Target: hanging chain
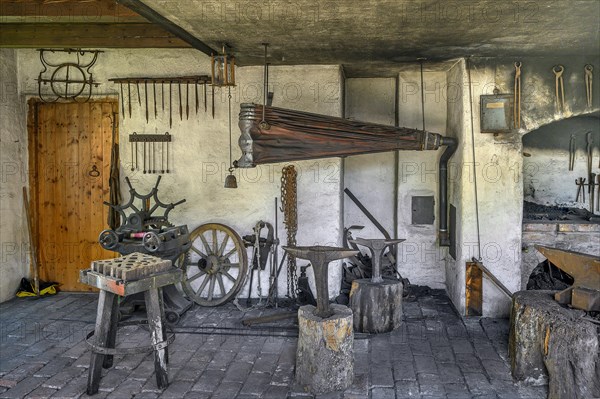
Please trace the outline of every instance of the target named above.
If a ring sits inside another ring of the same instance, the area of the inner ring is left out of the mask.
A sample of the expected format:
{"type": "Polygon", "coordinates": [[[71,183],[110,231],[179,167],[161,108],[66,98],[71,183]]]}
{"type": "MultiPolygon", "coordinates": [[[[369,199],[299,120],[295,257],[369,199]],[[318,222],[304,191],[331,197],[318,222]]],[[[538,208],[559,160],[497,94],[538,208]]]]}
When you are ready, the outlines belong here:
{"type": "MultiPolygon", "coordinates": [[[[287,246],[296,246],[297,218],[297,172],[292,164],[282,169],[281,186],[281,196],[282,210],[284,214],[284,223],[287,233],[287,246]]],[[[297,280],[296,267],[296,261],[295,257],[288,254],[287,261],[287,295],[294,300],[296,297],[296,284],[297,280]]]]}

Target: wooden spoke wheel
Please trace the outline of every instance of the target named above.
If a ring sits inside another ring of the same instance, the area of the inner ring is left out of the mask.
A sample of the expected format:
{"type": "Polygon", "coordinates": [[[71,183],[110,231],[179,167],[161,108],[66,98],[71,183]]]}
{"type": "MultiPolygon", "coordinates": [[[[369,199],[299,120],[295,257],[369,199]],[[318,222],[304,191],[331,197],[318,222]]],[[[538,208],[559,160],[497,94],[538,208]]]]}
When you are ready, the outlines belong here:
{"type": "Polygon", "coordinates": [[[183,262],[184,277],[182,283],[182,287],[187,296],[196,303],[202,306],[218,306],[234,298],[243,286],[246,278],[248,265],[247,254],[241,237],[231,228],[223,224],[212,223],[201,225],[189,235],[192,245],[183,262]]]}

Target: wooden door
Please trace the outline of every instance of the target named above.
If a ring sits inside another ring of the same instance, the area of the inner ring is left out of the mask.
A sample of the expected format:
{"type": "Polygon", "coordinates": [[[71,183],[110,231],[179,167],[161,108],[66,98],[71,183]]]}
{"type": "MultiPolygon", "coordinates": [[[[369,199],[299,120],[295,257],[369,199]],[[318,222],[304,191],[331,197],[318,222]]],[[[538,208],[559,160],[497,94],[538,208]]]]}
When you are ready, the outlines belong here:
{"type": "Polygon", "coordinates": [[[97,240],[100,232],[107,227],[108,208],[102,203],[109,200],[109,183],[112,137],[112,120],[118,109],[117,101],[106,100],[84,103],[46,103],[31,101],[29,111],[29,145],[30,169],[33,173],[30,179],[31,206],[34,214],[34,231],[38,252],[41,280],[60,283],[60,289],[66,291],[93,291],[89,286],[79,283],[79,270],[88,268],[93,260],[115,257],[113,253],[102,249],[97,240]]]}

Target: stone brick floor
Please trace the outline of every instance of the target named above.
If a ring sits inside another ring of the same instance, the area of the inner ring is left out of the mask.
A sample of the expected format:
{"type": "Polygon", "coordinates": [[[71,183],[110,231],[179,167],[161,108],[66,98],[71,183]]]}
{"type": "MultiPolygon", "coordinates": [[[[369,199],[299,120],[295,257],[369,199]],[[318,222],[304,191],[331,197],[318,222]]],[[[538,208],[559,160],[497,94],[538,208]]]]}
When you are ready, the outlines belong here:
{"type": "MultiPolygon", "coordinates": [[[[417,398],[546,398],[546,387],[528,387],[514,384],[510,375],[507,356],[508,334],[508,320],[482,318],[465,320],[458,316],[443,291],[434,290],[410,302],[404,302],[405,321],[402,327],[392,333],[376,335],[357,334],[355,338],[355,376],[353,386],[344,392],[334,392],[316,398],[370,398],[374,399],[417,398]]],[[[186,313],[175,329],[177,337],[170,349],[170,385],[164,392],[156,388],[152,355],[117,356],[112,369],[104,371],[99,393],[93,398],[168,398],[257,399],[310,398],[293,384],[297,329],[293,320],[248,329],[241,324],[241,318],[273,313],[277,310],[252,310],[244,314],[231,304],[216,308],[195,307],[186,313]]],[[[16,299],[0,304],[0,398],[85,398],[90,352],[84,340],[85,334],[93,328],[97,295],[61,293],[53,297],[36,300],[16,299]]],[[[125,327],[119,331],[118,342],[123,346],[149,342],[144,328],[125,327]]]]}

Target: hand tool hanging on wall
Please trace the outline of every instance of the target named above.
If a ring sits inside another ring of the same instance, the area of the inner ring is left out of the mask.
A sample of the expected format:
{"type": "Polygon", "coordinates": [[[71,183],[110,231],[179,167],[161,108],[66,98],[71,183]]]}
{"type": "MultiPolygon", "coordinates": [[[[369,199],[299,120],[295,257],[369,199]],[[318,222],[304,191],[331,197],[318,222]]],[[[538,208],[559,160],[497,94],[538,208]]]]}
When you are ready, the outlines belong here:
{"type": "Polygon", "coordinates": [[[595,196],[595,189],[596,175],[595,173],[591,173],[590,178],[588,185],[589,190],[590,202],[590,213],[594,214],[595,196]]]}
{"type": "Polygon", "coordinates": [[[161,94],[162,110],[162,114],[164,117],[164,107],[165,109],[164,102],[164,82],[161,82],[161,94]]]}
{"type": "Polygon", "coordinates": [[[189,120],[189,82],[186,82],[186,120],[189,120]]]}
{"type": "Polygon", "coordinates": [[[198,114],[199,104],[198,87],[198,83],[196,82],[194,83],[195,95],[195,110],[196,114],[198,114]]]}
{"type": "MultiPolygon", "coordinates": [[[[146,174],[146,144],[147,143],[143,142],[143,174],[146,174]]],[[[131,136],[130,139],[131,141],[131,136]]]]}
{"type": "Polygon", "coordinates": [[[160,163],[161,169],[158,169],[158,162],[156,153],[157,151],[157,143],[161,143],[163,149],[166,142],[166,173],[169,173],[168,165],[169,159],[169,147],[172,140],[171,135],[167,132],[164,134],[138,134],[134,132],[128,136],[131,143],[136,143],[140,142],[143,146],[143,173],[153,174],[158,172],[163,173],[165,172],[165,157],[164,150],[158,155],[162,157],[160,163]]]}
{"type": "MultiPolygon", "coordinates": [[[[135,84],[138,97],[138,104],[142,107],[140,87],[140,83],[144,83],[145,99],[145,106],[146,122],[149,123],[149,116],[150,112],[148,95],[152,94],[154,102],[154,115],[156,120],[158,116],[158,105],[156,97],[156,84],[161,84],[161,99],[163,115],[165,110],[165,96],[164,85],[169,83],[169,124],[172,128],[172,98],[173,84],[177,84],[179,103],[180,119],[183,120],[183,101],[182,84],[186,84],[186,119],[189,119],[189,96],[190,84],[194,85],[196,101],[196,112],[198,112],[199,104],[198,85],[203,84],[205,91],[204,95],[205,107],[205,112],[207,111],[206,90],[206,85],[210,78],[206,75],[192,76],[151,78],[147,77],[133,78],[113,78],[108,80],[121,85],[121,97],[123,98],[122,111],[124,115],[124,102],[123,83],[128,85],[128,97],[129,116],[132,117],[131,90],[131,84],[135,84]],[[152,93],[148,92],[148,83],[152,84],[152,93]]],[[[214,96],[213,98],[213,119],[214,117],[214,96]]]]}
{"type": "Polygon", "coordinates": [[[141,109],[141,98],[139,86],[139,81],[137,80],[135,82],[136,84],[136,88],[137,92],[138,102],[141,109]]]}
{"type": "Polygon", "coordinates": [[[133,172],[135,170],[134,165],[134,142],[131,142],[130,140],[131,154],[131,169],[129,169],[133,172]]]}
{"type": "Polygon", "coordinates": [[[586,179],[581,177],[575,180],[577,186],[578,186],[576,199],[575,202],[581,202],[585,203],[585,189],[584,191],[585,183],[586,179]]]}
{"type": "Polygon", "coordinates": [[[600,175],[599,173],[596,177],[596,185],[597,189],[596,196],[596,211],[600,211],[600,175]]]}
{"type": "Polygon", "coordinates": [[[564,96],[564,84],[563,77],[564,67],[561,65],[557,65],[552,68],[555,75],[555,86],[556,106],[557,112],[562,113],[564,110],[565,103],[564,96]]]}
{"type": "Polygon", "coordinates": [[[215,89],[213,85],[212,87],[212,117],[214,120],[215,116],[215,89]]]}
{"type": "Polygon", "coordinates": [[[148,94],[147,81],[144,81],[145,102],[145,111],[146,121],[148,124],[149,120],[149,116],[148,101],[148,94]]]}
{"type": "Polygon", "coordinates": [[[179,102],[179,107],[180,119],[182,122],[183,118],[183,114],[182,99],[181,86],[181,82],[178,82],[178,86],[179,102]]]}
{"type": "Polygon", "coordinates": [[[164,147],[164,142],[161,142],[161,173],[165,174],[165,169],[164,165],[165,155],[164,151],[165,145],[164,147]]]}
{"type": "Polygon", "coordinates": [[[153,86],[153,90],[154,108],[154,113],[155,121],[157,118],[157,109],[156,92],[156,82],[152,82],[153,86]]]}
{"type": "Polygon", "coordinates": [[[520,129],[521,125],[520,113],[521,109],[521,70],[522,62],[514,62],[515,69],[514,88],[514,98],[513,102],[514,106],[513,116],[514,122],[514,128],[520,129]]]}
{"type": "Polygon", "coordinates": [[[166,156],[166,172],[167,174],[170,173],[169,166],[169,150],[171,139],[169,132],[165,133],[166,139],[166,151],[167,149],[166,156]]]}
{"type": "Polygon", "coordinates": [[[206,81],[203,85],[204,89],[204,108],[205,114],[207,111],[207,88],[206,81]]]}
{"type": "Polygon", "coordinates": [[[587,107],[590,108],[592,107],[592,90],[593,74],[592,76],[593,66],[590,64],[586,64],[584,68],[585,72],[585,83],[586,91],[587,107]]]}
{"type": "Polygon", "coordinates": [[[131,83],[129,82],[127,82],[128,86],[128,106],[129,116],[131,119],[132,115],[132,111],[131,98],[131,83]]]}
{"type": "Polygon", "coordinates": [[[575,144],[575,136],[576,135],[572,134],[571,135],[569,143],[569,171],[573,171],[574,169],[575,153],[576,155],[575,144]]]}
{"type": "Polygon", "coordinates": [[[123,87],[123,83],[120,83],[120,92],[121,110],[121,116],[122,114],[124,118],[125,116],[125,112],[124,103],[125,99],[124,98],[123,87]]]}
{"type": "MultiPolygon", "coordinates": [[[[586,140],[587,164],[588,180],[591,184],[592,183],[591,179],[592,169],[593,146],[592,132],[587,132],[586,136],[586,140]]],[[[591,189],[588,185],[588,193],[589,193],[591,189]]]]}

